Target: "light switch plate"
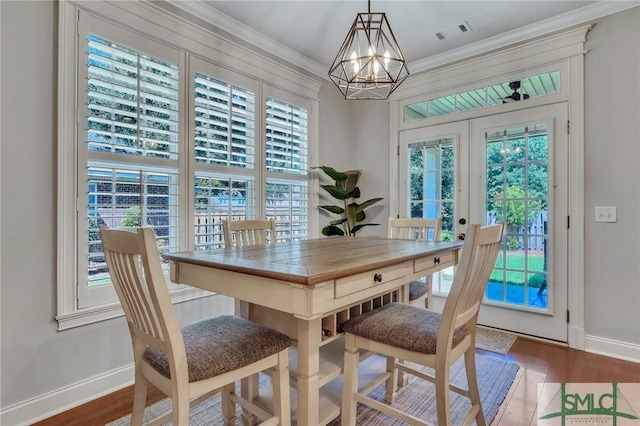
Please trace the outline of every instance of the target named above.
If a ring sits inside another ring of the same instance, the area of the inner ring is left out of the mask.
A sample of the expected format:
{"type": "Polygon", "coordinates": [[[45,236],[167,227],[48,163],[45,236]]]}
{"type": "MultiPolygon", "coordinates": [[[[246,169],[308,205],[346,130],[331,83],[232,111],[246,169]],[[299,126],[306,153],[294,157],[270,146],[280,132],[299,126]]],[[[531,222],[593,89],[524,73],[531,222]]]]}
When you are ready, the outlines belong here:
{"type": "Polygon", "coordinates": [[[595,222],[617,222],[616,206],[599,206],[595,208],[595,222]]]}

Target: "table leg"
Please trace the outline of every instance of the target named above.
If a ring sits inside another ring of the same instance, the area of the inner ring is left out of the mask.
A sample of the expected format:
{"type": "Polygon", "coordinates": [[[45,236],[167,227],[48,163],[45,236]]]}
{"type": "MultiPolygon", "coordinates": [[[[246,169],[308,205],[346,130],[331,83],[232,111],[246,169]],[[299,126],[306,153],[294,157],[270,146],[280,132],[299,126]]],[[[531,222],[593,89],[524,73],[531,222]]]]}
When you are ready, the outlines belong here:
{"type": "Polygon", "coordinates": [[[310,320],[297,319],[298,349],[298,379],[297,388],[298,398],[297,421],[297,426],[315,426],[319,424],[319,352],[321,336],[321,318],[317,318],[310,320]]]}
{"type": "MultiPolygon", "coordinates": [[[[411,286],[407,283],[401,287],[400,292],[400,302],[408,304],[410,303],[409,294],[409,287],[411,286]]],[[[408,384],[409,376],[402,371],[397,371],[397,386],[400,387],[406,386],[408,384]]],[[[404,363],[405,361],[398,359],[398,363],[404,363]]]]}
{"type": "MultiPolygon", "coordinates": [[[[257,375],[254,375],[241,380],[241,396],[247,400],[252,401],[259,396],[259,379],[257,375]]],[[[235,315],[239,316],[246,319],[251,319],[249,313],[249,303],[247,302],[236,299],[235,302],[235,315]]],[[[242,412],[243,426],[252,426],[256,424],[259,419],[249,411],[243,408],[242,412]]]]}

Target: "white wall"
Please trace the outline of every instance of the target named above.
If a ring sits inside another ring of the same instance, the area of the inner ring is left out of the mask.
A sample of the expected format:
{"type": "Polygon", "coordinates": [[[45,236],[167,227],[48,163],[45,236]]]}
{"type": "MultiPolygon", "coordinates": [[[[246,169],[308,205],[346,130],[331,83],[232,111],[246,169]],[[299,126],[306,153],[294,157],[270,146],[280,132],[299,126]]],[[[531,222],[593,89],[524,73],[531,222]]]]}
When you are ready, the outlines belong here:
{"type": "Polygon", "coordinates": [[[587,336],[587,349],[600,350],[603,343],[617,344],[615,342],[602,342],[602,338],[635,345],[636,359],[640,361],[640,248],[639,242],[640,235],[640,8],[635,8],[600,20],[589,34],[585,59],[585,297],[585,329],[587,336]],[[595,206],[617,206],[617,223],[594,223],[595,206]]]}
{"type": "MultiPolygon", "coordinates": [[[[389,104],[385,101],[346,101],[334,83],[328,82],[321,88],[320,125],[320,165],[328,165],[340,171],[359,169],[363,171],[358,184],[361,190],[361,197],[357,202],[362,202],[372,198],[383,197],[382,201],[366,210],[367,218],[363,223],[377,223],[381,226],[366,226],[357,235],[368,235],[385,236],[388,216],[389,184],[389,157],[388,153],[389,129],[389,104]]],[[[332,216],[325,212],[320,213],[320,229],[337,216],[332,216]]],[[[335,200],[327,196],[321,191],[321,203],[335,204],[335,200]]]]}
{"type": "MultiPolygon", "coordinates": [[[[388,103],[384,101],[346,101],[334,83],[328,82],[321,88],[320,125],[320,165],[330,166],[340,171],[353,170],[363,170],[358,185],[361,190],[361,198],[357,201],[362,202],[372,198],[383,197],[382,201],[366,210],[367,218],[363,223],[377,223],[382,226],[366,226],[357,235],[386,235],[386,226],[388,215],[389,186],[388,181],[389,170],[388,145],[389,136],[388,103]]],[[[320,220],[320,229],[338,217],[321,211],[320,220]]],[[[327,204],[336,204],[336,200],[328,196],[321,189],[319,202],[327,204]]],[[[320,171],[318,175],[325,176],[320,171]]],[[[326,182],[330,182],[327,177],[326,182]]]]}
{"type": "Polygon", "coordinates": [[[354,167],[363,171],[359,184],[362,194],[360,202],[382,196],[384,200],[366,210],[367,218],[365,223],[378,223],[380,226],[370,226],[363,228],[359,235],[387,236],[387,223],[389,215],[389,193],[390,189],[389,180],[390,167],[389,148],[389,134],[390,130],[389,115],[389,104],[384,101],[352,101],[351,116],[353,121],[352,136],[353,145],[352,154],[354,167]]]}
{"type": "MultiPolygon", "coordinates": [[[[64,406],[47,407],[46,402],[53,399],[80,402],[80,398],[93,399],[97,394],[79,393],[85,384],[97,382],[131,362],[130,341],[123,318],[60,332],[56,331],[56,155],[57,4],[53,2],[20,2],[0,1],[1,107],[2,111],[0,183],[1,205],[0,324],[1,341],[0,366],[0,407],[7,415],[1,424],[11,426],[10,414],[24,408],[35,416],[64,406]]],[[[589,36],[589,52],[586,57],[586,218],[593,218],[594,205],[617,205],[619,222],[609,225],[586,222],[585,261],[586,331],[593,346],[607,338],[637,348],[640,342],[640,267],[638,241],[640,230],[639,174],[640,143],[640,63],[640,8],[602,19],[589,36]]],[[[364,199],[380,196],[389,199],[388,106],[385,102],[347,102],[328,81],[320,92],[320,164],[332,165],[339,169],[358,168],[363,170],[361,185],[364,199]]],[[[189,322],[228,308],[229,304],[216,297],[177,305],[181,320],[189,322]]],[[[363,234],[384,235],[389,210],[386,203],[372,213],[371,219],[383,226],[362,230],[363,234]]],[[[327,218],[321,217],[321,227],[327,218]]]]}

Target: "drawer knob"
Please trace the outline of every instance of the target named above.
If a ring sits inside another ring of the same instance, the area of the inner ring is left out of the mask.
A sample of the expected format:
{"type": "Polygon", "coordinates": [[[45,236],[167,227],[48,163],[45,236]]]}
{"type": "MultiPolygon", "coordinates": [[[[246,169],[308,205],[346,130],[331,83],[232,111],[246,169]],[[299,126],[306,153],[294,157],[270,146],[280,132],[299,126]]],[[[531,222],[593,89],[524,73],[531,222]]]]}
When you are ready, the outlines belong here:
{"type": "Polygon", "coordinates": [[[381,281],[382,283],[382,274],[376,273],[374,276],[374,282],[380,283],[381,281]]]}
{"type": "Polygon", "coordinates": [[[438,264],[440,263],[440,259],[439,257],[435,257],[434,260],[434,264],[438,264]]]}

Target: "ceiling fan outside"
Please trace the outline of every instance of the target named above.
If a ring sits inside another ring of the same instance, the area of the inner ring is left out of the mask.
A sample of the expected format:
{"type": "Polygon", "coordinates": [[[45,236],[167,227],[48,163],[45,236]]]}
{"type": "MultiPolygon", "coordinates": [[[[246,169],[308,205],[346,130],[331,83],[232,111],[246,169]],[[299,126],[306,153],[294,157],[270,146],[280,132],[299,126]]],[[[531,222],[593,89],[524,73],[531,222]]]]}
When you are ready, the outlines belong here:
{"type": "Polygon", "coordinates": [[[521,80],[517,80],[509,83],[509,87],[513,90],[512,94],[506,97],[501,98],[503,104],[517,101],[529,99],[530,95],[520,92],[521,84],[521,80]]]}

